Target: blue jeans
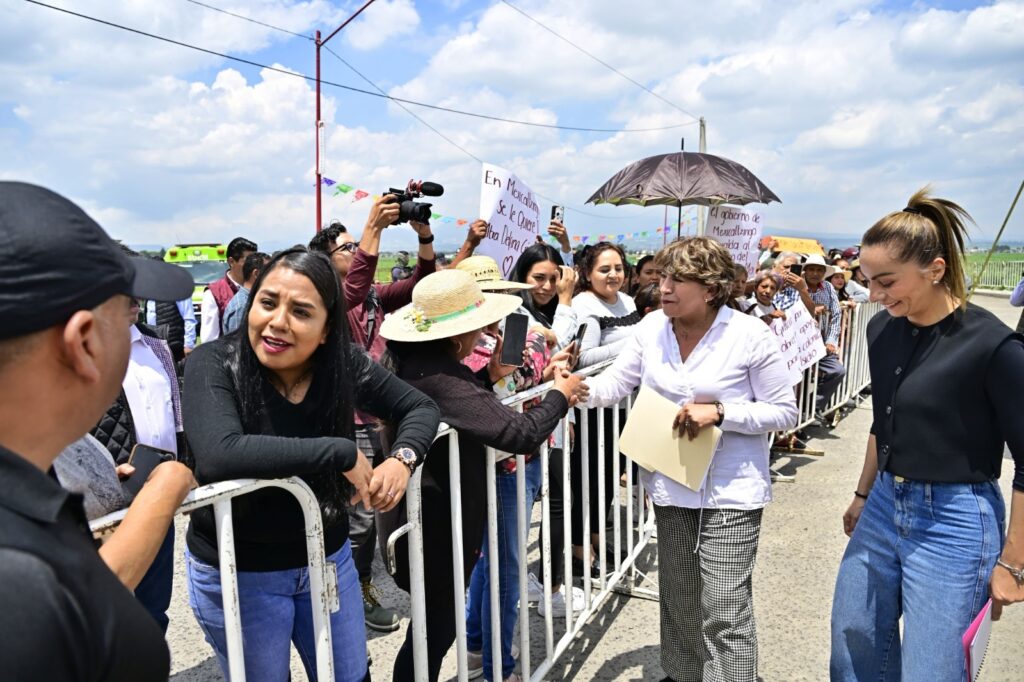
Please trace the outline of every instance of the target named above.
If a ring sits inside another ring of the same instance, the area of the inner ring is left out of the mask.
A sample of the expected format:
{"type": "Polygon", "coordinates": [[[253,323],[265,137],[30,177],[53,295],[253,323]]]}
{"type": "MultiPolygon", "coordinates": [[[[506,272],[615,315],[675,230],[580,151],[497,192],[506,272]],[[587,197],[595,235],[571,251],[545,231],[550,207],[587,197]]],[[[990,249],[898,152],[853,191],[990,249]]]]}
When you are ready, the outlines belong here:
{"type": "MultiPolygon", "coordinates": [[[[294,643],[310,679],[316,679],[316,659],[308,567],[278,571],[237,573],[246,678],[248,682],[261,681],[285,682],[290,678],[290,643],[294,643]]],[[[336,682],[357,682],[368,678],[366,638],[361,591],[352,558],[350,545],[347,540],[343,547],[326,559],[336,564],[340,609],[330,616],[336,682]]],[[[227,649],[219,569],[205,564],[186,551],[187,571],[190,604],[207,640],[215,651],[224,676],[228,679],[227,649]]]]}
{"type": "MultiPolygon", "coordinates": [[[[514,672],[515,662],[511,654],[511,646],[518,615],[520,558],[518,535],[518,519],[515,474],[497,473],[496,478],[497,503],[499,582],[503,679],[514,672]]],[[[488,537],[485,529],[480,558],[476,564],[470,579],[466,605],[467,629],[467,648],[471,651],[482,651],[485,680],[492,680],[490,573],[488,557],[488,537]]],[[[541,462],[538,456],[526,465],[526,506],[528,515],[541,486],[541,462]]]]}
{"type": "Polygon", "coordinates": [[[997,483],[959,484],[932,484],[899,479],[888,473],[880,473],[872,489],[840,565],[832,610],[830,679],[835,680],[943,680],[963,680],[966,666],[960,637],[988,599],[988,581],[1003,544],[1005,507],[997,483]],[[898,624],[903,617],[902,642],[898,624]]]}
{"type": "Polygon", "coordinates": [[[169,619],[166,613],[170,605],[171,600],[174,569],[174,549],[175,533],[173,524],[171,524],[163,543],[150,567],[134,591],[135,597],[150,614],[166,634],[169,619]]]}

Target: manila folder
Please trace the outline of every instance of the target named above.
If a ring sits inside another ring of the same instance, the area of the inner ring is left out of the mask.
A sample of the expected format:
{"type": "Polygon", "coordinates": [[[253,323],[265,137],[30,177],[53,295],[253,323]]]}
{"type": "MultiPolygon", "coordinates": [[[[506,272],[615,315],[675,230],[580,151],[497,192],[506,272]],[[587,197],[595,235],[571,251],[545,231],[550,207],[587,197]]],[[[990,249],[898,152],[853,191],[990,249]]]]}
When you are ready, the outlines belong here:
{"type": "Polygon", "coordinates": [[[700,489],[708,470],[722,432],[716,427],[701,429],[697,438],[692,441],[673,427],[673,421],[681,407],[651,388],[643,385],[632,407],[619,440],[620,450],[640,466],[649,471],[660,473],[695,491],[700,489]]]}

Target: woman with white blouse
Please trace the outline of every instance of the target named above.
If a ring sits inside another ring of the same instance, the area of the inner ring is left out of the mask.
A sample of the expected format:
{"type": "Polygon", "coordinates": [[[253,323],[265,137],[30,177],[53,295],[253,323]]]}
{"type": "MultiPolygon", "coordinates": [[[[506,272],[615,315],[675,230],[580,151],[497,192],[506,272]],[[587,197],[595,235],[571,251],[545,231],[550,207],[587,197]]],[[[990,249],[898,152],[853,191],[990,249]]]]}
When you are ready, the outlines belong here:
{"type": "Polygon", "coordinates": [[[725,247],[703,236],[674,241],[657,255],[663,308],[646,316],[619,351],[612,367],[590,380],[590,406],[613,405],[642,384],[681,406],[672,426],[691,439],[702,429],[717,426],[724,432],[701,489],[692,490],[656,472],[641,472],[657,513],[661,615],[661,663],[670,680],[755,680],[757,676],[757,640],[752,604],[752,575],[764,506],[771,500],[768,433],[793,427],[799,417],[786,369],[770,330],[759,320],[726,307],[733,285],[733,262],[725,247]]]}

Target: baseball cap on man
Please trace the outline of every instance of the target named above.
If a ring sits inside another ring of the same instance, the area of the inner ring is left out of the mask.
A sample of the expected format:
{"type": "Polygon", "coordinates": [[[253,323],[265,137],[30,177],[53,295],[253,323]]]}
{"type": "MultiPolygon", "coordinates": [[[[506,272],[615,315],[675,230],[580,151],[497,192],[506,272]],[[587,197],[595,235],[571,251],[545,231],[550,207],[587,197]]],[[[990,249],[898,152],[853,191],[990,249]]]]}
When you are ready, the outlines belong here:
{"type": "Polygon", "coordinates": [[[175,301],[190,297],[194,284],[191,277],[183,268],[149,259],[128,257],[94,220],[70,200],[42,187],[20,182],[1,181],[0,186],[0,320],[0,339],[13,338],[48,328],[66,320],[77,311],[92,309],[118,293],[146,300],[175,301]]]}

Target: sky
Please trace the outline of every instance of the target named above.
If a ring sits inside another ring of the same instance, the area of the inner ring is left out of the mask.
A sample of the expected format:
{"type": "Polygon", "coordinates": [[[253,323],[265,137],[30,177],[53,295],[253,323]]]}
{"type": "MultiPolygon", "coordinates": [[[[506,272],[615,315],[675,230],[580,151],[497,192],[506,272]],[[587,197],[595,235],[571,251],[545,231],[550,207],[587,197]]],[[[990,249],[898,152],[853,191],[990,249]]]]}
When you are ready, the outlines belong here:
{"type": "MultiPolygon", "coordinates": [[[[544,218],[553,202],[565,205],[569,233],[593,235],[652,230],[664,222],[664,208],[593,206],[584,202],[600,185],[623,166],[652,154],[698,149],[698,116],[707,120],[707,151],[743,163],[783,200],[760,208],[769,232],[851,240],[925,184],[965,207],[975,218],[974,241],[992,241],[1024,176],[1024,0],[988,2],[874,2],[869,0],[668,2],[653,0],[511,0],[379,0],[329,42],[322,54],[322,79],[439,106],[536,123],[619,130],[663,128],[645,132],[581,132],[517,125],[408,106],[437,133],[393,102],[325,85],[322,94],[324,176],[376,194],[414,178],[441,182],[447,190],[434,207],[443,216],[472,219],[479,210],[481,160],[510,169],[538,193],[544,218]],[[625,76],[579,51],[539,23],[581,47],[625,76]]],[[[53,5],[292,73],[238,63],[75,17],[20,0],[0,0],[0,176],[48,186],[80,203],[113,237],[138,245],[227,241],[242,234],[268,250],[306,241],[315,229],[315,91],[313,83],[291,74],[315,74],[313,42],[185,0],[48,0],[53,5]]],[[[203,0],[207,4],[295,33],[331,32],[362,3],[333,0],[203,0]]],[[[325,188],[323,220],[339,219],[359,233],[372,199],[354,202],[325,188]]],[[[412,229],[399,226],[385,232],[384,249],[414,246],[412,229]]],[[[466,229],[453,222],[434,224],[439,244],[460,244],[466,229]]],[[[1019,206],[1002,239],[1024,241],[1024,206],[1019,206]]]]}

